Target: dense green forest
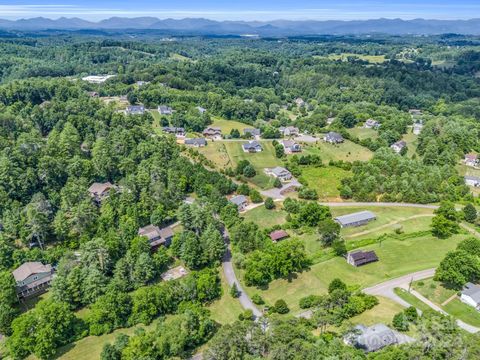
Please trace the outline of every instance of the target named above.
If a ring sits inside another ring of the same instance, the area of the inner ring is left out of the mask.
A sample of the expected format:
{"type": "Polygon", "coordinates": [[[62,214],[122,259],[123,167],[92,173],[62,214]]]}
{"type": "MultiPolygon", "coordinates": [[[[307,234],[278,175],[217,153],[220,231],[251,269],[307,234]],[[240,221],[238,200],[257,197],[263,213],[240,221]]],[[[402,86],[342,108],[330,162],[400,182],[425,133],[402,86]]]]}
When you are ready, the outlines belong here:
{"type": "MultiPolygon", "coordinates": [[[[457,166],[466,153],[480,153],[480,50],[475,39],[449,37],[411,38],[407,37],[290,39],[184,38],[161,40],[152,36],[97,36],[66,34],[0,38],[0,331],[7,337],[5,353],[13,359],[22,359],[32,354],[42,359],[54,358],[59,347],[90,335],[103,335],[116,329],[160,320],[156,329],[121,338],[104,348],[102,359],[162,359],[191,356],[201,344],[211,341],[205,359],[312,359],[321,357],[341,359],[478,358],[477,339],[461,333],[449,319],[427,313],[416,321],[431,346],[413,345],[369,355],[344,345],[335,334],[311,335],[322,321],[320,312],[311,322],[271,316],[271,336],[247,314],[242,321],[221,328],[203,306],[222,296],[218,269],[226,248],[223,237],[227,228],[246,284],[265,287],[272,281],[308,269],[311,263],[303,244],[295,239],[273,245],[266,230],[240,217],[237,208],[226,199],[235,192],[263,199],[257,190],[240,182],[257,174],[250,164],[218,170],[197,153],[177,144],[174,138],[158,130],[163,126],[184,127],[188,133],[199,133],[216,119],[234,120],[262,130],[264,138],[278,138],[278,128],[293,125],[308,134],[322,134],[335,129],[351,142],[374,152],[370,160],[329,164],[349,172],[338,187],[343,200],[423,203],[476,201],[457,166]],[[54,265],[56,274],[47,298],[27,312],[18,307],[12,270],[31,260],[54,265]],[[178,228],[169,247],[152,252],[146,238],[138,235],[138,229],[150,224],[162,227],[175,224],[178,228]],[[421,109],[424,126],[415,149],[395,154],[389,147],[410,133],[415,119],[407,112],[411,109],[421,109]],[[126,115],[118,102],[107,102],[107,97],[155,110],[160,105],[170,105],[176,112],[167,117],[148,111],[141,115],[126,115]],[[381,124],[374,137],[359,138],[350,132],[372,117],[381,124]],[[182,263],[191,271],[186,277],[168,283],[159,276],[171,266],[182,263]],[[114,184],[107,199],[95,202],[87,190],[94,182],[114,184]],[[85,75],[116,75],[100,85],[81,80],[85,75]],[[89,309],[85,319],[77,315],[81,309],[89,309]],[[294,105],[297,98],[305,100],[305,106],[294,105]],[[199,114],[197,107],[207,108],[207,114],[199,114]],[[373,56],[382,56],[382,61],[368,61],[373,56]],[[334,57],[348,53],[346,60],[334,57]],[[193,205],[184,201],[193,195],[193,205]],[[454,346],[445,345],[451,338],[454,346]]],[[[287,200],[288,226],[295,229],[332,227],[332,216],[327,207],[306,200],[287,200]]],[[[364,312],[351,310],[349,303],[368,301],[347,291],[327,305],[339,312],[352,311],[351,316],[364,312]]],[[[320,155],[289,159],[286,165],[295,175],[301,175],[303,165],[327,166],[320,155]]],[[[299,197],[315,201],[317,194],[304,183],[299,197]]],[[[337,243],[324,234],[325,246],[337,243]]],[[[286,158],[280,148],[277,158],[286,158]]]]}

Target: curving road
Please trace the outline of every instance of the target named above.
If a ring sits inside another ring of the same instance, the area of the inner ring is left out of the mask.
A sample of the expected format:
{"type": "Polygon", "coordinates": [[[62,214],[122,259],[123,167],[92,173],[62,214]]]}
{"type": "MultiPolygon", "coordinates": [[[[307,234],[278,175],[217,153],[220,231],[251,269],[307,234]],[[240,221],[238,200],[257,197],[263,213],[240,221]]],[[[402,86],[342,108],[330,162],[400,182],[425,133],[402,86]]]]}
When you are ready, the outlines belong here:
{"type": "Polygon", "coordinates": [[[331,207],[353,207],[357,206],[380,207],[411,207],[415,208],[434,209],[434,210],[439,208],[439,206],[435,205],[424,204],[406,203],[381,202],[380,202],[321,202],[318,204],[331,207]]]}
{"type": "Polygon", "coordinates": [[[232,263],[231,249],[230,245],[228,229],[224,228],[223,235],[226,245],[227,243],[227,249],[225,253],[224,257],[222,261],[222,266],[224,274],[228,284],[230,287],[235,283],[240,294],[238,298],[242,306],[246,310],[252,310],[253,313],[256,319],[257,318],[262,316],[262,312],[258,309],[243,289],[235,274],[232,263]]]}

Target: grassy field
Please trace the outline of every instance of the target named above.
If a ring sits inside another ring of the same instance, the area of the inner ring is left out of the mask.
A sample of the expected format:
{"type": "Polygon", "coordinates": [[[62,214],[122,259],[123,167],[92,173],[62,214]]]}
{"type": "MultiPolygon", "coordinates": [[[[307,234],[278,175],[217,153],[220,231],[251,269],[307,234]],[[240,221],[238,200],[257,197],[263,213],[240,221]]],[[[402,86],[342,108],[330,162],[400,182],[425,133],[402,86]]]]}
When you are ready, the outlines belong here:
{"type": "Polygon", "coordinates": [[[304,153],[309,154],[314,154],[320,156],[324,163],[334,159],[336,161],[341,160],[353,162],[358,160],[363,161],[369,160],[373,155],[371,151],[366,148],[356,144],[350,141],[346,140],[344,143],[336,145],[325,143],[324,141],[320,141],[316,144],[304,145],[304,153]]]}
{"type": "MultiPolygon", "coordinates": [[[[283,298],[294,312],[299,311],[298,302],[302,297],[311,294],[320,294],[325,293],[329,283],[337,277],[349,284],[357,284],[364,287],[406,274],[428,268],[435,267],[443,258],[447,252],[455,248],[458,243],[466,237],[465,235],[458,235],[446,240],[441,240],[428,235],[413,238],[397,239],[388,236],[381,244],[376,243],[365,247],[365,249],[372,249],[376,251],[380,261],[358,268],[352,266],[346,263],[345,259],[338,257],[313,265],[310,270],[295,275],[290,279],[281,279],[273,281],[268,288],[263,290],[261,294],[268,303],[272,304],[278,299],[283,298]]],[[[260,290],[250,287],[244,287],[250,295],[260,290]]]]}
{"type": "Polygon", "coordinates": [[[370,138],[374,139],[378,138],[378,132],[373,129],[366,128],[360,127],[355,127],[347,130],[352,135],[360,139],[361,140],[368,138],[370,138]]]}
{"type": "Polygon", "coordinates": [[[414,156],[412,155],[416,153],[416,150],[418,146],[418,136],[416,135],[409,129],[407,133],[403,136],[403,140],[407,143],[407,147],[408,149],[407,154],[409,157],[414,156]]]}
{"type": "Polygon", "coordinates": [[[222,283],[222,289],[223,293],[222,298],[218,300],[209,305],[208,308],[211,312],[211,318],[222,325],[234,322],[234,321],[238,320],[238,315],[244,311],[238,299],[234,299],[230,294],[230,289],[227,283],[223,273],[220,268],[221,279],[222,283]]]}
{"type": "Polygon", "coordinates": [[[219,127],[222,131],[223,134],[226,135],[230,134],[231,130],[235,129],[239,130],[241,135],[243,134],[243,129],[247,128],[251,128],[254,126],[232,120],[228,120],[217,117],[213,117],[212,120],[213,120],[212,127],[219,127]]]}
{"type": "Polygon", "coordinates": [[[247,212],[242,215],[246,221],[250,221],[254,222],[259,225],[260,228],[267,228],[271,227],[275,225],[280,225],[284,223],[287,213],[281,209],[281,204],[276,203],[276,209],[268,210],[263,206],[260,206],[247,212]]]}
{"type": "Polygon", "coordinates": [[[315,56],[315,57],[320,58],[327,58],[335,61],[339,60],[343,61],[347,61],[349,57],[353,57],[366,61],[373,64],[377,64],[384,63],[386,60],[385,55],[368,55],[349,53],[344,53],[340,54],[330,54],[326,57],[319,56],[315,56]]]}
{"type": "Polygon", "coordinates": [[[480,326],[480,314],[477,310],[470,306],[461,302],[458,297],[455,298],[444,305],[443,305],[447,300],[456,295],[457,291],[452,289],[449,289],[443,286],[442,283],[435,281],[432,278],[421,281],[413,282],[413,288],[428,299],[439,306],[448,313],[454,317],[474,326],[480,326]]]}
{"type": "Polygon", "coordinates": [[[264,169],[268,167],[282,166],[282,161],[274,156],[274,147],[270,141],[262,141],[263,151],[259,153],[245,153],[242,148],[242,141],[214,141],[216,142],[211,142],[205,147],[198,150],[216,164],[218,168],[231,167],[236,167],[239,161],[243,160],[247,160],[253,165],[257,172],[257,175],[251,179],[247,179],[249,182],[261,188],[268,188],[272,187],[273,179],[264,173],[264,169]]]}
{"type": "Polygon", "coordinates": [[[431,308],[416,297],[405,290],[400,288],[395,288],[394,291],[396,295],[397,295],[405,301],[419,310],[423,312],[425,311],[432,310],[431,308]]]}
{"type": "Polygon", "coordinates": [[[379,301],[378,305],[371,309],[366,311],[365,312],[350,319],[348,321],[354,324],[362,324],[367,326],[371,326],[380,323],[386,324],[390,324],[394,315],[398,313],[404,309],[402,306],[390,299],[383,297],[378,297],[379,301]]]}
{"type": "Polygon", "coordinates": [[[338,189],[342,179],[351,176],[351,172],[336,167],[332,167],[323,167],[319,168],[315,167],[307,167],[302,169],[302,176],[307,182],[309,187],[316,190],[321,201],[340,201],[340,193],[338,189]]]}

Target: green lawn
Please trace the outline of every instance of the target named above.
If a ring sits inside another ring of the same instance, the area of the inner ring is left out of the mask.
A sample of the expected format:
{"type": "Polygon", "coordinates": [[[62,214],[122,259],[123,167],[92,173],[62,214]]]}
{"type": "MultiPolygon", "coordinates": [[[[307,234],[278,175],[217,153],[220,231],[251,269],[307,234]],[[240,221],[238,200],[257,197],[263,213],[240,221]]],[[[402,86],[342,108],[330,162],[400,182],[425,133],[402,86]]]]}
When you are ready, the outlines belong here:
{"type": "Polygon", "coordinates": [[[412,155],[416,153],[416,150],[418,146],[418,136],[412,133],[410,129],[409,128],[407,134],[404,135],[402,139],[407,143],[407,147],[408,149],[407,154],[409,157],[414,156],[412,155]]]}
{"type": "Polygon", "coordinates": [[[405,301],[419,310],[423,312],[425,311],[432,310],[430,307],[413,295],[408,292],[404,289],[399,288],[395,288],[394,291],[396,295],[397,295],[405,301]]]}
{"type": "Polygon", "coordinates": [[[362,127],[356,127],[346,130],[352,135],[360,139],[361,140],[369,138],[374,139],[378,138],[378,133],[376,130],[362,127]]]}
{"type": "Polygon", "coordinates": [[[451,297],[451,296],[456,294],[455,290],[445,288],[441,283],[430,278],[425,280],[417,281],[413,283],[413,288],[428,299],[436,304],[441,305],[445,301],[451,297]]]}
{"type": "MultiPolygon", "coordinates": [[[[456,167],[460,175],[463,176],[467,175],[480,177],[480,169],[476,169],[465,165],[464,164],[460,164],[456,166],[456,167]]],[[[475,196],[480,196],[480,188],[476,187],[470,187],[471,190],[475,196]]]]}
{"type": "Polygon", "coordinates": [[[222,284],[222,289],[223,293],[221,298],[208,306],[208,308],[211,312],[211,318],[221,324],[225,324],[232,323],[238,319],[238,315],[244,311],[238,299],[234,299],[230,294],[230,289],[227,283],[222,270],[220,269],[221,278],[222,284]]]}
{"type": "MultiPolygon", "coordinates": [[[[345,259],[338,257],[313,265],[309,271],[294,275],[292,279],[282,279],[273,281],[266,290],[260,291],[265,300],[269,303],[273,303],[282,297],[294,312],[299,311],[298,302],[300,298],[310,294],[320,294],[325,293],[329,283],[337,277],[349,284],[355,284],[364,287],[413,272],[437,266],[448,251],[453,250],[460,241],[465,239],[466,235],[458,235],[449,239],[441,240],[429,235],[414,238],[400,239],[388,237],[380,244],[376,243],[365,247],[365,249],[372,249],[376,251],[380,261],[362,267],[356,268],[346,263],[345,259]]],[[[250,287],[244,287],[250,295],[260,290],[250,287]]]]}
{"type": "Polygon", "coordinates": [[[336,160],[334,161],[342,160],[351,162],[356,161],[365,161],[370,159],[373,155],[371,151],[364,147],[356,144],[348,140],[341,144],[330,144],[326,143],[322,140],[317,143],[305,145],[303,153],[308,154],[312,154],[319,155],[325,164],[326,163],[331,160],[336,160]]]}
{"type": "Polygon", "coordinates": [[[457,298],[442,307],[447,313],[448,313],[454,317],[461,320],[466,323],[475,326],[480,327],[480,312],[474,308],[468,305],[463,303],[457,298]]]}
{"type": "Polygon", "coordinates": [[[366,311],[365,312],[350,319],[348,321],[354,324],[362,324],[367,326],[371,326],[380,323],[386,324],[390,324],[392,320],[394,315],[404,310],[404,307],[390,299],[383,297],[377,297],[379,301],[378,305],[371,309],[366,311]]]}
{"type": "Polygon", "coordinates": [[[274,147],[270,141],[262,141],[263,151],[258,153],[245,153],[242,148],[242,141],[215,141],[213,142],[209,142],[207,146],[199,149],[199,151],[216,164],[219,169],[227,167],[231,167],[235,168],[239,161],[243,160],[247,160],[253,165],[257,172],[257,175],[251,179],[245,179],[250,183],[264,189],[273,187],[273,179],[264,173],[264,169],[268,167],[282,166],[283,162],[279,159],[275,157],[274,147]]]}
{"type": "Polygon", "coordinates": [[[259,225],[261,229],[283,224],[285,222],[285,218],[287,214],[284,210],[281,209],[282,207],[280,203],[276,202],[276,208],[271,210],[267,210],[264,206],[260,206],[247,212],[242,215],[246,221],[250,221],[254,222],[259,225]]]}
{"type": "Polygon", "coordinates": [[[340,185],[341,179],[351,176],[352,172],[335,167],[306,167],[302,169],[302,176],[307,182],[309,187],[316,190],[319,196],[320,200],[337,201],[341,200],[338,188],[340,185]]]}
{"type": "Polygon", "coordinates": [[[243,129],[247,128],[251,128],[254,126],[232,120],[228,120],[217,117],[213,117],[213,122],[210,126],[214,127],[218,127],[221,128],[223,134],[226,135],[230,134],[231,130],[235,129],[239,130],[241,135],[243,134],[243,129]]]}

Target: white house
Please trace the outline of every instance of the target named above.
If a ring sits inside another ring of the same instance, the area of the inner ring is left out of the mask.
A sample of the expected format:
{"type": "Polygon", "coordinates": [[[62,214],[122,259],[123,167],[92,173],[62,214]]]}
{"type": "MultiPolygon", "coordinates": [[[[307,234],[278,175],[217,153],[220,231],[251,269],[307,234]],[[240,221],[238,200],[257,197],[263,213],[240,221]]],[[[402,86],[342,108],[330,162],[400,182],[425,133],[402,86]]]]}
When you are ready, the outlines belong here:
{"type": "Polygon", "coordinates": [[[464,287],[461,293],[460,300],[466,304],[476,308],[477,310],[480,309],[480,286],[469,282],[464,287]]]}
{"type": "Polygon", "coordinates": [[[406,142],[402,140],[399,141],[391,145],[390,148],[397,153],[400,153],[404,147],[405,148],[407,146],[406,142]]]}
{"type": "Polygon", "coordinates": [[[423,129],[423,124],[421,123],[415,123],[413,126],[413,134],[415,135],[419,135],[423,129]]]}
{"type": "Polygon", "coordinates": [[[468,175],[464,177],[466,185],[476,187],[480,187],[480,177],[472,176],[468,176],[468,175]]]}

